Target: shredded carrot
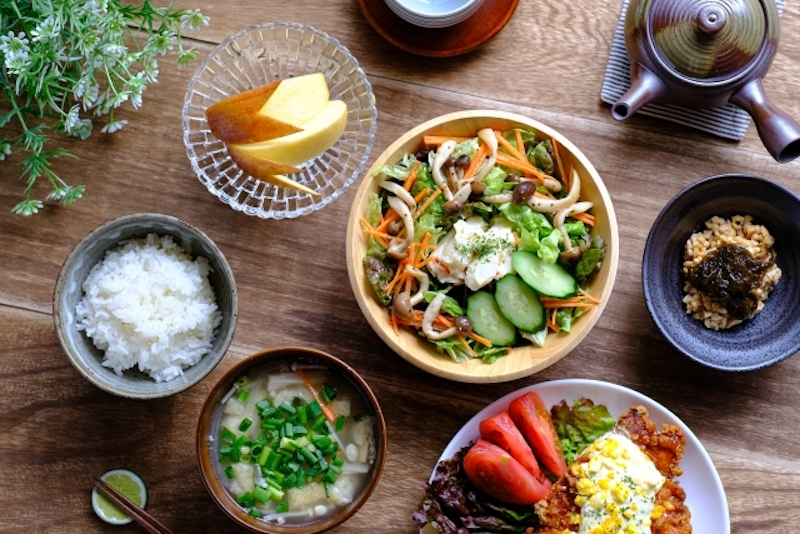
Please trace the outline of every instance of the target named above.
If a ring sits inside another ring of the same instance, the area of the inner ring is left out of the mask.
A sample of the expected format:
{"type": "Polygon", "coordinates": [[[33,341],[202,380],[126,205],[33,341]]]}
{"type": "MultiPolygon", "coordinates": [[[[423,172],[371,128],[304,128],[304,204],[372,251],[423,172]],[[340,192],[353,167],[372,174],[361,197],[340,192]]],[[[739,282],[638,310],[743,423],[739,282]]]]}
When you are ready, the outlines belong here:
{"type": "Polygon", "coordinates": [[[384,215],[381,223],[373,230],[380,232],[385,232],[389,224],[394,221],[400,219],[399,214],[390,208],[384,215]]]}
{"type": "Polygon", "coordinates": [[[520,128],[516,128],[515,130],[515,134],[517,142],[517,148],[521,155],[525,156],[525,150],[524,143],[522,137],[521,129],[520,128]]]}
{"type": "Polygon", "coordinates": [[[473,178],[476,174],[480,166],[483,162],[489,155],[489,151],[488,146],[484,143],[480,143],[478,150],[475,155],[472,159],[468,168],[464,173],[463,180],[469,180],[473,178]]]}
{"type": "Polygon", "coordinates": [[[567,176],[564,170],[562,159],[561,159],[558,147],[558,143],[556,139],[552,137],[551,142],[552,146],[557,168],[560,176],[565,188],[569,190],[569,187],[571,176],[567,176]]]}
{"type": "Polygon", "coordinates": [[[302,368],[298,368],[297,373],[303,381],[310,392],[314,398],[319,404],[327,420],[332,423],[335,421],[335,416],[328,406],[323,402],[319,395],[319,394],[313,386],[310,380],[302,368]]]}
{"type": "Polygon", "coordinates": [[[420,161],[415,161],[403,186],[409,192],[411,188],[417,177],[418,170],[420,166],[420,161]]]}
{"type": "Polygon", "coordinates": [[[473,139],[473,137],[459,137],[439,135],[427,135],[423,137],[423,144],[428,147],[439,146],[448,141],[452,140],[459,143],[473,139]]]}
{"type": "Polygon", "coordinates": [[[401,261],[398,266],[398,268],[392,280],[386,285],[384,289],[385,293],[389,294],[392,290],[401,280],[405,275],[405,265],[403,261],[401,261]]]}
{"type": "Polygon", "coordinates": [[[587,299],[596,304],[599,304],[601,301],[591,295],[582,288],[579,288],[579,293],[587,299]]]}
{"type": "Polygon", "coordinates": [[[584,294],[578,296],[562,299],[540,296],[540,300],[543,306],[547,309],[556,309],[565,307],[584,308],[592,307],[599,303],[599,301],[593,297],[584,294]]]}
{"type": "Polygon", "coordinates": [[[493,346],[492,342],[485,338],[477,334],[473,331],[471,331],[467,336],[487,347],[491,347],[493,346]]]}
{"type": "Polygon", "coordinates": [[[552,330],[557,333],[560,331],[560,326],[556,323],[556,319],[557,309],[553,309],[552,316],[547,318],[546,325],[552,330]]]}
{"type": "Polygon", "coordinates": [[[460,342],[470,354],[474,357],[476,357],[476,353],[475,352],[469,344],[465,337],[462,334],[458,333],[456,335],[457,338],[460,342]]]}
{"type": "Polygon", "coordinates": [[[441,189],[437,188],[425,201],[417,210],[414,215],[414,218],[417,219],[443,191],[441,189]]]}
{"type": "Polygon", "coordinates": [[[414,199],[417,204],[430,193],[430,188],[427,187],[421,191],[414,198],[414,199]]]}
{"type": "Polygon", "coordinates": [[[513,157],[520,161],[530,165],[526,157],[522,154],[507,140],[502,136],[500,132],[495,131],[495,136],[502,147],[506,149],[513,157]]]}
{"type": "Polygon", "coordinates": [[[545,178],[553,178],[542,172],[531,164],[512,157],[502,152],[498,152],[497,159],[498,164],[528,173],[532,175],[538,179],[541,184],[545,178]]]}
{"type": "Polygon", "coordinates": [[[581,221],[585,224],[589,226],[595,226],[595,219],[594,215],[586,212],[574,214],[570,216],[576,220],[581,221]]]}
{"type": "Polygon", "coordinates": [[[399,329],[398,324],[397,317],[394,311],[390,311],[390,319],[393,329],[395,336],[399,335],[399,329]]]}
{"type": "Polygon", "coordinates": [[[385,248],[388,246],[386,239],[391,239],[391,236],[377,231],[371,227],[366,219],[362,218],[359,220],[364,228],[364,232],[370,235],[376,240],[385,248]]]}

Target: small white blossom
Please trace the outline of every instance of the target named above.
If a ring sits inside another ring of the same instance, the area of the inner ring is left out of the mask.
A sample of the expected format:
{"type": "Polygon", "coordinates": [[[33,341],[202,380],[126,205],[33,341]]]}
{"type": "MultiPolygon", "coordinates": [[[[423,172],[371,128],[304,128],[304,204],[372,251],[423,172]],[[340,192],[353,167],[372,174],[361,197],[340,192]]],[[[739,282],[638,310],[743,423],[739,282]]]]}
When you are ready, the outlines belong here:
{"type": "Polygon", "coordinates": [[[107,55],[112,57],[121,58],[125,56],[128,50],[122,45],[118,44],[106,44],[102,46],[102,52],[107,55]]]}
{"type": "Polygon", "coordinates": [[[64,121],[64,126],[65,130],[68,134],[72,134],[76,131],[80,124],[80,117],[79,113],[80,109],[79,105],[76,104],[71,108],[64,121]]]}
{"type": "Polygon", "coordinates": [[[117,120],[110,122],[100,130],[103,133],[113,133],[121,129],[128,124],[128,120],[117,120]]]}
{"type": "Polygon", "coordinates": [[[9,31],[7,35],[0,36],[0,51],[5,57],[5,67],[13,74],[19,74],[24,70],[27,65],[30,49],[29,42],[24,32],[20,32],[16,36],[13,31],[9,31]]]}
{"type": "Polygon", "coordinates": [[[40,21],[37,25],[31,32],[33,42],[43,42],[57,39],[61,31],[60,19],[56,19],[51,15],[40,21]]]}
{"type": "Polygon", "coordinates": [[[3,139],[4,140],[0,140],[0,161],[4,161],[6,157],[12,153],[12,149],[11,145],[7,140],[3,139]]]}
{"type": "Polygon", "coordinates": [[[180,19],[182,28],[194,31],[198,30],[202,26],[208,26],[211,17],[203,16],[198,8],[194,10],[188,10],[180,19]]]}
{"type": "Polygon", "coordinates": [[[164,55],[173,50],[177,37],[173,32],[165,30],[150,37],[145,45],[145,49],[160,55],[164,55]]]}

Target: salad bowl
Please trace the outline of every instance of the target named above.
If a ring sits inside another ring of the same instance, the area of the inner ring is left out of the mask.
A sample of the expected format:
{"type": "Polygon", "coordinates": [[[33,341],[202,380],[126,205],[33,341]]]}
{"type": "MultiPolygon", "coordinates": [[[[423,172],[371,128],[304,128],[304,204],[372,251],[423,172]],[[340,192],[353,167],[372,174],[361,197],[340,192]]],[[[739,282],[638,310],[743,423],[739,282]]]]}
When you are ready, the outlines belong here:
{"type": "Polygon", "coordinates": [[[347,228],[347,264],[350,282],[361,311],[373,329],[392,350],[412,364],[437,376],[456,381],[472,383],[494,383],[510,381],[531,375],[555,363],[572,351],[589,333],[600,317],[612,291],[618,265],[618,228],[612,202],[603,181],[592,164],[569,139],[552,128],[533,119],[514,113],[485,110],[470,110],[443,115],[418,125],[401,136],[382,153],[364,176],[353,201],[347,228]],[[480,357],[459,361],[442,352],[413,328],[403,327],[396,328],[391,322],[388,307],[380,302],[369,282],[364,262],[369,247],[362,224],[368,207],[380,187],[379,182],[374,176],[381,165],[398,163],[406,154],[413,154],[422,148],[424,136],[474,137],[483,127],[503,131],[518,128],[535,133],[538,140],[551,139],[556,141],[565,168],[572,168],[580,177],[581,200],[591,201],[596,222],[590,234],[601,236],[605,243],[605,253],[598,270],[591,275],[586,290],[598,302],[575,320],[568,333],[549,332],[541,346],[521,342],[491,363],[484,363],[480,357]]]}

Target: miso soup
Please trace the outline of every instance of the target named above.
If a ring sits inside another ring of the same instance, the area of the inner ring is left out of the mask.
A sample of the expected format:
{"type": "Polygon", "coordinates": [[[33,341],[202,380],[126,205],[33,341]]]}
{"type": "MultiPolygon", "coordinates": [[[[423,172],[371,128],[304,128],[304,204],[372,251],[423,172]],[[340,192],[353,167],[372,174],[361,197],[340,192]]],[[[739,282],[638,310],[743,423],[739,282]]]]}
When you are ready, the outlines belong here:
{"type": "Polygon", "coordinates": [[[249,514],[262,520],[280,524],[302,524],[319,520],[334,514],[354,500],[365,483],[376,456],[375,421],[362,397],[348,380],[320,365],[276,364],[257,369],[242,377],[223,399],[214,416],[211,445],[217,475],[222,484],[249,514]]]}

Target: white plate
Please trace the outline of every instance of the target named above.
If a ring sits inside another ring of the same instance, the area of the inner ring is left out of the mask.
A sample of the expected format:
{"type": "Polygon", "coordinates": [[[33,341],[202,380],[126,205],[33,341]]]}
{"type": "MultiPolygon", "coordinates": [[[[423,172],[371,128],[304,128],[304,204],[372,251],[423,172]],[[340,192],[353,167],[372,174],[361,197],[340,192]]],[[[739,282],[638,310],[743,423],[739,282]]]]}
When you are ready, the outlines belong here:
{"type": "Polygon", "coordinates": [[[633,405],[641,405],[647,408],[650,417],[660,429],[662,423],[674,424],[680,428],[685,436],[686,450],[680,465],[685,473],[677,479],[686,492],[686,502],[692,514],[691,522],[694,532],[730,534],[730,521],[727,503],[722,483],[710,457],[697,437],[677,416],[660,404],[640,393],[625,387],[605,382],[580,379],[570,379],[545,382],[525,387],[502,397],[481,410],[458,431],[444,450],[437,463],[452,458],[455,453],[479,438],[479,424],[483,419],[507,409],[510,402],[527,391],[535,391],[542,398],[546,405],[551,406],[565,399],[568,403],[583,397],[590,399],[596,404],[604,404],[616,418],[633,405]]]}

